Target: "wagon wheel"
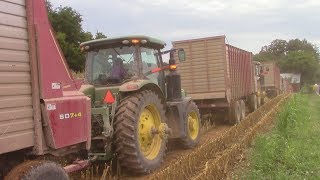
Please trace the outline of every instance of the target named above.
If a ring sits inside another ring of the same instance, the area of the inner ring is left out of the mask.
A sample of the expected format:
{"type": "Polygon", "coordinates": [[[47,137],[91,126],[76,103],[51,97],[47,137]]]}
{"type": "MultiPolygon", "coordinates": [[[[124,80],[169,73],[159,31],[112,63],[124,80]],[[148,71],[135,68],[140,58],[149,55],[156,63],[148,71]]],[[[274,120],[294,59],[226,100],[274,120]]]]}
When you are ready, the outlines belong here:
{"type": "Polygon", "coordinates": [[[249,96],[249,108],[250,112],[252,112],[256,110],[257,108],[257,96],[254,94],[253,94],[249,96]]]}
{"type": "Polygon", "coordinates": [[[241,117],[241,109],[239,101],[236,101],[230,104],[232,105],[229,108],[229,121],[232,125],[240,123],[241,117]]]}

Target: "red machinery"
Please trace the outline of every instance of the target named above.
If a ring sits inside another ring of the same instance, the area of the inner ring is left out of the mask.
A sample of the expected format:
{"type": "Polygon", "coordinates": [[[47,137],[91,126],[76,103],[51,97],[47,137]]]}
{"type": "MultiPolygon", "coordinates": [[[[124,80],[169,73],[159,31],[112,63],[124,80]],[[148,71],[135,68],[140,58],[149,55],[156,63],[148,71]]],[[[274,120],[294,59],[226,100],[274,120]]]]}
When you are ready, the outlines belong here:
{"type": "MultiPolygon", "coordinates": [[[[45,2],[40,0],[27,1],[29,41],[31,47],[30,51],[32,57],[31,62],[33,66],[37,65],[38,69],[33,68],[30,75],[36,80],[37,76],[39,84],[33,81],[32,80],[33,86],[39,88],[39,94],[34,96],[40,96],[40,97],[36,103],[40,105],[39,99],[44,101],[42,111],[44,119],[48,124],[48,129],[52,129],[52,132],[44,130],[46,139],[49,143],[49,147],[54,149],[63,148],[72,145],[78,144],[83,142],[87,142],[87,148],[89,148],[90,136],[90,124],[91,114],[90,99],[81,93],[78,92],[79,86],[73,78],[67,65],[62,52],[55,37],[50,23],[48,19],[45,2]],[[37,57],[33,56],[32,55],[37,52],[37,57]]],[[[41,150],[39,153],[42,154],[41,150]]]]}
{"type": "MultiPolygon", "coordinates": [[[[21,163],[20,155],[42,155],[46,154],[63,155],[69,154],[75,149],[90,149],[91,136],[91,100],[82,93],[78,91],[81,84],[73,79],[48,19],[46,5],[44,0],[0,0],[0,42],[1,46],[0,55],[0,73],[2,77],[0,80],[0,135],[0,159],[15,160],[16,164],[21,163]]],[[[0,160],[0,177],[4,175],[9,168],[5,160],[0,160]]]]}

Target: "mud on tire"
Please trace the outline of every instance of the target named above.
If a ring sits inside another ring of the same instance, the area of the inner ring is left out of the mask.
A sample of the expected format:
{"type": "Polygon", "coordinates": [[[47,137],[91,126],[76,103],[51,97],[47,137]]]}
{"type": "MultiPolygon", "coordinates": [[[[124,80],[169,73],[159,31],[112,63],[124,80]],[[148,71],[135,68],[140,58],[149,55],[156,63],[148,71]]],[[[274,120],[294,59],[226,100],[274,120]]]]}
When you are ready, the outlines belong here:
{"type": "Polygon", "coordinates": [[[143,151],[140,147],[138,127],[139,125],[139,120],[143,110],[149,105],[153,105],[157,109],[162,123],[166,123],[165,107],[160,98],[155,92],[149,90],[145,90],[131,95],[122,100],[119,105],[116,112],[114,125],[115,133],[115,142],[115,150],[118,161],[121,167],[122,168],[132,173],[139,174],[146,174],[152,172],[162,164],[166,148],[166,138],[162,139],[160,149],[156,157],[150,160],[144,155],[143,151]]]}

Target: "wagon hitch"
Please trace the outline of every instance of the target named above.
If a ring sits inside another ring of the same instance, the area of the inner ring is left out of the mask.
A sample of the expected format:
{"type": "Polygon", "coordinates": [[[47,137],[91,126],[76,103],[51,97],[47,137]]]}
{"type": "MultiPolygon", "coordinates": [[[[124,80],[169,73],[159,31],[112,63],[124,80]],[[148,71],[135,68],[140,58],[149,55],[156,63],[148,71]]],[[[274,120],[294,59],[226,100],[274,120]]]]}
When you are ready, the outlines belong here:
{"type": "Polygon", "coordinates": [[[91,165],[91,163],[95,161],[98,157],[97,156],[93,156],[93,157],[86,160],[80,160],[78,159],[73,162],[73,164],[68,165],[62,168],[66,171],[66,173],[70,174],[68,173],[73,173],[81,170],[86,168],[91,165]]]}

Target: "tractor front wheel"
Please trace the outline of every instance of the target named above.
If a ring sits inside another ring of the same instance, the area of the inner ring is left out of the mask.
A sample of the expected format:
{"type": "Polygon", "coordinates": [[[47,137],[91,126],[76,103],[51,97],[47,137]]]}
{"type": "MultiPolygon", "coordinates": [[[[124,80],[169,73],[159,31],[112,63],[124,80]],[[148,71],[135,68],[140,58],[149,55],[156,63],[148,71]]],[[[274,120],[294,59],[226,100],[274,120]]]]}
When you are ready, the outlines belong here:
{"type": "Polygon", "coordinates": [[[135,174],[146,174],[152,172],[161,165],[165,152],[166,148],[168,128],[166,124],[165,108],[159,96],[153,91],[145,90],[147,91],[141,91],[123,99],[117,109],[114,125],[115,131],[115,150],[121,167],[135,174]]]}
{"type": "Polygon", "coordinates": [[[179,141],[185,149],[186,148],[192,148],[196,146],[198,144],[200,136],[200,126],[201,128],[200,115],[199,110],[196,104],[192,101],[187,105],[186,112],[186,124],[185,122],[186,128],[185,126],[186,132],[186,136],[180,139],[179,140],[179,141]]]}

